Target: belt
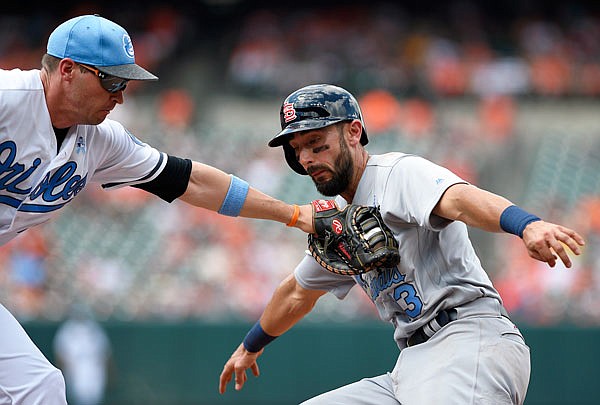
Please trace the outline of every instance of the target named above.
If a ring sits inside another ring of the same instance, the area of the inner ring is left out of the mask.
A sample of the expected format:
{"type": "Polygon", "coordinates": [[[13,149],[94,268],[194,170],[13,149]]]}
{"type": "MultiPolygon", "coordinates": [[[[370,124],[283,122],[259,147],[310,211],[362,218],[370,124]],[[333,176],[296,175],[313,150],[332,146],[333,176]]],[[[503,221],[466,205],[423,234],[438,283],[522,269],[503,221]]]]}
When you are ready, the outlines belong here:
{"type": "MultiPolygon", "coordinates": [[[[437,332],[449,323],[458,319],[458,310],[455,308],[442,310],[438,313],[435,318],[419,328],[407,339],[407,347],[418,345],[427,341],[437,332]]],[[[500,305],[499,311],[501,316],[509,319],[508,313],[504,307],[500,305]]]]}
{"type": "Polygon", "coordinates": [[[447,310],[443,310],[438,313],[435,318],[419,328],[407,339],[407,346],[414,346],[426,342],[430,338],[438,331],[449,323],[457,319],[458,314],[456,309],[449,309],[447,310]]]}

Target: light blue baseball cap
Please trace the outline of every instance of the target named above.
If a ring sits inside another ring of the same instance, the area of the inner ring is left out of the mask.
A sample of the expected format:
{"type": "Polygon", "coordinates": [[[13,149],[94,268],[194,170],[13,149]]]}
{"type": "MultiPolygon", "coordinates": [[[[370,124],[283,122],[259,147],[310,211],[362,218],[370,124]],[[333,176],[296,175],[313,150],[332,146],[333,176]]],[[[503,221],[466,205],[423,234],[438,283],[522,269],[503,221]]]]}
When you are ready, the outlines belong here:
{"type": "Polygon", "coordinates": [[[127,31],[119,25],[98,15],[83,15],[69,20],[58,26],[50,35],[47,46],[47,53],[58,58],[70,58],[74,61],[83,64],[93,66],[104,73],[128,80],[158,80],[158,77],[149,72],[135,63],[133,43],[127,31]]]}

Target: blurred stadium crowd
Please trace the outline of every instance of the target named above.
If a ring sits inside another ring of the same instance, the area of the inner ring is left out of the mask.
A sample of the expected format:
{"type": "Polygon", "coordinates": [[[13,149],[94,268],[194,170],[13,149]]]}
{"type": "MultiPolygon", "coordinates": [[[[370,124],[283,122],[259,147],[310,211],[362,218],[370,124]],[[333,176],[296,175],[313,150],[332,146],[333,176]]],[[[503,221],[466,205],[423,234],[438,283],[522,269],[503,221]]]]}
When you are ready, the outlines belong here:
{"type": "MultiPolygon", "coordinates": [[[[534,325],[568,322],[584,325],[600,325],[600,126],[598,97],[600,90],[600,17],[598,10],[578,3],[555,4],[552,13],[522,7],[511,12],[485,9],[463,1],[449,3],[440,14],[431,14],[389,3],[378,2],[308,7],[291,11],[281,6],[250,7],[243,2],[204,3],[199,12],[171,3],[147,2],[146,7],[87,4],[63,10],[0,14],[0,68],[38,68],[49,32],[66,17],[95,11],[123,25],[132,34],[138,63],[161,76],[159,83],[129,85],[124,103],[111,114],[139,138],[168,153],[208,163],[246,179],[257,188],[289,202],[305,203],[317,197],[310,180],[290,172],[279,150],[270,150],[265,143],[277,132],[279,103],[290,91],[309,83],[326,82],[342,85],[359,96],[371,140],[367,148],[372,153],[395,150],[419,154],[448,167],[478,186],[495,191],[545,218],[573,227],[586,237],[588,245],[572,269],[550,269],[528,258],[519,239],[503,234],[491,235],[472,229],[471,236],[483,262],[513,317],[534,325]]],[[[107,192],[91,184],[54,222],[29,231],[0,249],[0,294],[3,304],[22,320],[61,320],[75,303],[88,305],[99,319],[147,320],[152,319],[255,320],[277,284],[289,273],[305,251],[305,234],[280,225],[254,220],[227,218],[177,202],[169,205],[133,187],[107,192]]],[[[377,316],[373,308],[356,288],[342,304],[326,297],[310,317],[335,321],[377,316]]]]}

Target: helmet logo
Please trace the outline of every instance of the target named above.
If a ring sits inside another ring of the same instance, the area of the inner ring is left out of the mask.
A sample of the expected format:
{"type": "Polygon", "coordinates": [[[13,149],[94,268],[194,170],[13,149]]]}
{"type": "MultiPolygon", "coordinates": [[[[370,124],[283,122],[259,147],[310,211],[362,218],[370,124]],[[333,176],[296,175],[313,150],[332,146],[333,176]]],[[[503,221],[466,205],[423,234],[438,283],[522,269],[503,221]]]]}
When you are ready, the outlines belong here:
{"type": "Polygon", "coordinates": [[[284,119],[285,123],[290,123],[288,122],[292,121],[297,118],[296,111],[295,111],[293,103],[284,103],[282,112],[283,110],[284,119]]]}

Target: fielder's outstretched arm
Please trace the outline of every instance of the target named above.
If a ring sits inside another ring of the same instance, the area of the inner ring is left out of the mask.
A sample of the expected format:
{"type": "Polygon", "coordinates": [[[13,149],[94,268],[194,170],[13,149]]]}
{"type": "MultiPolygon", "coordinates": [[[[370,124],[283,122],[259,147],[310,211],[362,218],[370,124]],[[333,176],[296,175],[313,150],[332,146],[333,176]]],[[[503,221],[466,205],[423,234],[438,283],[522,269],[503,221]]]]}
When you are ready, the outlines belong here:
{"type": "Polygon", "coordinates": [[[296,212],[296,206],[288,204],[265,194],[251,187],[244,181],[234,176],[229,175],[214,167],[197,162],[192,162],[192,169],[187,189],[180,199],[190,204],[227,215],[270,220],[276,221],[296,227],[310,234],[314,231],[312,207],[308,204],[300,206],[296,212]]]}
{"type": "Polygon", "coordinates": [[[565,245],[576,255],[581,254],[581,248],[585,243],[583,237],[573,230],[566,227],[541,220],[540,218],[521,209],[505,198],[469,184],[455,184],[448,188],[434,209],[432,213],[444,218],[461,221],[469,225],[491,232],[500,232],[504,231],[521,237],[528,251],[530,257],[545,262],[554,268],[558,256],[566,267],[571,267],[572,263],[566,250],[565,245]]]}
{"type": "Polygon", "coordinates": [[[246,370],[250,369],[255,376],[259,376],[260,372],[257,362],[258,357],[263,353],[265,345],[291,328],[307,314],[311,311],[317,301],[327,291],[317,290],[308,290],[300,287],[292,273],[279,285],[265,309],[260,319],[253,327],[244,340],[234,352],[226,363],[220,376],[219,391],[222,395],[226,391],[226,387],[235,374],[235,390],[241,390],[247,379],[246,370]]]}

